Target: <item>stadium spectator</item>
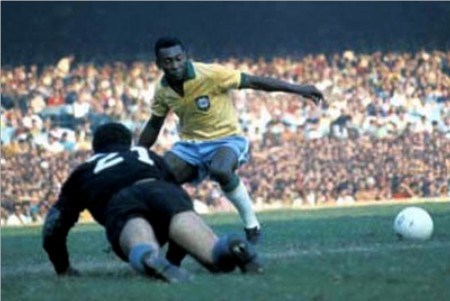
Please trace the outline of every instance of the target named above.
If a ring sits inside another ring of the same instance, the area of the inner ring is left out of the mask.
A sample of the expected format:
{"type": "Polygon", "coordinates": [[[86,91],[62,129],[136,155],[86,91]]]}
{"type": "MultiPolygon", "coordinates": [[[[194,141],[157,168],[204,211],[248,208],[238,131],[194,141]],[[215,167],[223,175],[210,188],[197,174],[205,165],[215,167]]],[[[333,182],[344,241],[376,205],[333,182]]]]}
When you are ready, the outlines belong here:
{"type": "MultiPolygon", "coordinates": [[[[413,174],[417,179],[409,182],[417,197],[449,197],[450,139],[450,81],[448,73],[450,53],[437,51],[427,52],[422,51],[415,53],[394,53],[309,55],[300,59],[276,58],[270,60],[231,59],[219,62],[228,66],[261,76],[276,76],[289,81],[316,82],[318,88],[325,92],[330,107],[314,113],[309,106],[293,106],[289,95],[269,94],[246,90],[237,91],[232,95],[241,125],[252,146],[250,162],[239,171],[240,176],[246,179],[257,208],[269,207],[285,197],[285,193],[273,188],[281,183],[292,183],[298,203],[306,204],[304,184],[311,185],[317,195],[316,203],[336,203],[340,181],[335,176],[339,170],[346,170],[354,186],[354,196],[357,202],[374,198],[380,200],[391,199],[400,179],[413,174]],[[323,180],[306,184],[313,175],[323,180]],[[332,127],[337,124],[337,138],[332,127]],[[364,181],[368,188],[361,188],[364,181]]],[[[147,118],[156,82],[161,75],[154,63],[140,62],[129,64],[115,62],[103,65],[72,63],[68,73],[69,80],[64,81],[55,74],[55,66],[1,68],[1,99],[2,205],[7,198],[14,202],[36,190],[43,200],[45,193],[60,185],[58,178],[49,176],[49,171],[66,170],[85,159],[92,138],[91,131],[108,119],[104,112],[110,106],[104,100],[104,95],[114,98],[113,107],[124,108],[121,114],[114,113],[117,118],[135,131],[135,141],[147,118]],[[74,131],[75,148],[54,155],[45,150],[52,132],[60,128],[74,131]],[[64,100],[64,110],[53,114],[46,102],[59,90],[64,100]],[[39,168],[35,170],[24,170],[21,166],[28,166],[31,162],[39,168]],[[80,111],[72,109],[77,100],[82,102],[80,111]],[[24,181],[26,173],[33,173],[32,182],[24,181]],[[68,160],[63,164],[57,164],[58,160],[68,160]]],[[[154,149],[161,154],[178,140],[177,117],[169,114],[154,149]]],[[[212,188],[206,182],[192,191],[192,197],[203,201],[212,188]]],[[[219,201],[212,211],[230,209],[219,201]]],[[[4,211],[12,214],[12,208],[4,211]]]]}

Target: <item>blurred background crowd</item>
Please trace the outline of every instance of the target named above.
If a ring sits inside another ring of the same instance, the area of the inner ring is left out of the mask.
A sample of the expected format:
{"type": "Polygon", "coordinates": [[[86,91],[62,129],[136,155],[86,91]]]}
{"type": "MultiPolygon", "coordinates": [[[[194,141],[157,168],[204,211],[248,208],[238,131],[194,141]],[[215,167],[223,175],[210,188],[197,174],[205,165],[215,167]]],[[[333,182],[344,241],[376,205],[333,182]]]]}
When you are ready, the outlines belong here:
{"type": "MultiPolygon", "coordinates": [[[[238,90],[232,93],[234,102],[242,128],[251,143],[251,161],[240,168],[239,173],[249,187],[257,209],[266,208],[313,206],[320,204],[347,204],[357,202],[412,198],[450,197],[450,52],[378,52],[367,54],[346,51],[333,55],[315,54],[297,58],[276,57],[271,60],[232,58],[214,62],[248,73],[279,78],[292,82],[314,84],[325,93],[326,102],[319,107],[295,95],[238,90]]],[[[66,56],[54,65],[42,67],[32,66],[2,67],[1,80],[1,189],[2,193],[1,214],[2,224],[24,224],[41,221],[51,203],[56,200],[59,188],[72,169],[90,156],[90,144],[93,132],[98,125],[108,121],[120,121],[132,130],[136,140],[149,116],[154,90],[161,74],[153,62],[136,61],[131,63],[117,62],[102,64],[78,63],[75,56],[66,56]]],[[[207,181],[199,186],[186,186],[200,212],[232,210],[216,183],[207,181]]],[[[161,154],[178,140],[176,115],[169,114],[154,150],[161,154]]]]}

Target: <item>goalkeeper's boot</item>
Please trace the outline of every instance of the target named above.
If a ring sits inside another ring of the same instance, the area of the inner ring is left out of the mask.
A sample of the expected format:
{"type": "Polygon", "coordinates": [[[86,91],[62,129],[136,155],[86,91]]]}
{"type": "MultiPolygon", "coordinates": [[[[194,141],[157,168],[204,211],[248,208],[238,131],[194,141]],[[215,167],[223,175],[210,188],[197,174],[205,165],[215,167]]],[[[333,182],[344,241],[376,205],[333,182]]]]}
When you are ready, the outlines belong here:
{"type": "Polygon", "coordinates": [[[238,266],[242,273],[257,274],[263,274],[264,270],[256,252],[253,246],[248,242],[242,239],[238,238],[231,238],[228,245],[231,253],[235,259],[238,266]]]}
{"type": "Polygon", "coordinates": [[[171,283],[188,282],[192,280],[192,277],[189,272],[182,268],[177,267],[173,265],[163,257],[156,253],[152,252],[144,256],[142,260],[145,269],[145,273],[149,276],[158,279],[171,283]]]}

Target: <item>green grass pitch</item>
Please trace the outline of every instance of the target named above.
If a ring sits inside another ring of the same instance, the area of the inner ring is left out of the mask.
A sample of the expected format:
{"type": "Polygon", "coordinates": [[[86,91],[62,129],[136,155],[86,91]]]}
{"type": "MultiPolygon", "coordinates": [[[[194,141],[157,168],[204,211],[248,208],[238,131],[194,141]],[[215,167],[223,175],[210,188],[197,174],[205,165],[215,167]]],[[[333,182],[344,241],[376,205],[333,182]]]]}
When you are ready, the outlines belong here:
{"type": "MultiPolygon", "coordinates": [[[[83,272],[83,277],[60,279],[56,277],[41,247],[40,227],[14,228],[3,228],[1,238],[1,296],[4,301],[25,300],[109,300],[176,300],[191,301],[265,300],[269,301],[288,300],[400,300],[404,301],[421,300],[450,300],[450,203],[423,203],[418,205],[428,210],[434,219],[435,230],[432,238],[425,242],[398,241],[391,229],[395,216],[405,205],[374,206],[293,211],[275,211],[260,213],[264,229],[264,242],[258,249],[266,266],[266,274],[257,276],[243,275],[237,271],[224,275],[211,275],[191,259],[185,261],[184,267],[196,275],[192,283],[171,285],[136,276],[129,266],[118,259],[111,253],[105,252],[107,245],[103,230],[94,224],[76,226],[69,236],[68,242],[73,264],[83,272]]],[[[219,234],[235,230],[241,231],[241,224],[236,214],[216,214],[205,218],[219,234]]]]}

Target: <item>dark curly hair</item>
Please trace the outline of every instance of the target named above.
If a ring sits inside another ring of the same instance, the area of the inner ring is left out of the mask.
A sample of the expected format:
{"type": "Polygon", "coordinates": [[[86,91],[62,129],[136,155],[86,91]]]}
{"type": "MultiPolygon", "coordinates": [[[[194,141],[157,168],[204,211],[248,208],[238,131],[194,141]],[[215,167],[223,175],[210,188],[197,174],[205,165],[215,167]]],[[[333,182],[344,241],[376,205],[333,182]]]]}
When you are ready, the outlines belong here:
{"type": "Polygon", "coordinates": [[[100,153],[120,151],[128,150],[131,146],[132,140],[132,135],[130,130],[120,123],[107,123],[98,127],[95,132],[92,144],[93,149],[95,153],[100,153]]]}
{"type": "Polygon", "coordinates": [[[186,50],[182,42],[178,38],[174,37],[160,37],[156,42],[154,46],[154,53],[156,58],[158,58],[159,54],[159,50],[163,48],[168,48],[179,45],[183,50],[186,50]]]}

